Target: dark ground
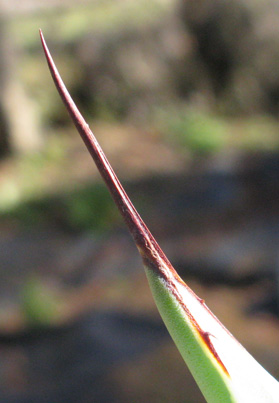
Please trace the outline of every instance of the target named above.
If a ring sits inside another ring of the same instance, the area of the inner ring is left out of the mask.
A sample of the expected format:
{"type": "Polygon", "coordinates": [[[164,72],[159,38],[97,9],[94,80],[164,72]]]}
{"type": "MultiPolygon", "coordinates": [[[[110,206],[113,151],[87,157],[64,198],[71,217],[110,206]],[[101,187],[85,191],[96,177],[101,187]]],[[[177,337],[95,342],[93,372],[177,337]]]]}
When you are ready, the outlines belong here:
{"type": "MultiPolygon", "coordinates": [[[[72,191],[25,203],[22,208],[2,217],[1,249],[0,260],[1,290],[0,343],[2,355],[1,364],[0,399],[3,403],[40,402],[193,402],[203,401],[193,381],[159,318],[144,276],[140,260],[129,236],[117,217],[111,214],[110,205],[103,212],[113,218],[114,226],[95,233],[86,221],[71,221],[65,211],[66,201],[72,198],[79,201],[84,197],[92,205],[98,201],[87,196],[96,193],[96,184],[84,181],[83,186],[72,191]],[[35,210],[36,219],[31,228],[26,225],[35,210]]],[[[275,376],[279,377],[278,273],[279,199],[279,157],[275,154],[236,155],[233,164],[219,157],[203,159],[182,170],[184,162],[179,154],[162,145],[160,150],[168,163],[163,170],[155,159],[149,158],[135,180],[129,178],[141,163],[127,149],[127,144],[124,140],[117,150],[108,150],[110,160],[114,160],[114,152],[126,155],[127,160],[118,160],[118,171],[126,170],[126,189],[179,273],[253,355],[275,376]]],[[[156,137],[152,136],[146,154],[151,156],[156,147],[156,137]]],[[[84,153],[77,154],[77,164],[84,159],[84,153]]],[[[148,135],[140,138],[147,147],[148,135]]],[[[108,199],[100,191],[104,206],[108,199]]],[[[88,169],[84,167],[84,177],[89,176],[88,169]]]]}

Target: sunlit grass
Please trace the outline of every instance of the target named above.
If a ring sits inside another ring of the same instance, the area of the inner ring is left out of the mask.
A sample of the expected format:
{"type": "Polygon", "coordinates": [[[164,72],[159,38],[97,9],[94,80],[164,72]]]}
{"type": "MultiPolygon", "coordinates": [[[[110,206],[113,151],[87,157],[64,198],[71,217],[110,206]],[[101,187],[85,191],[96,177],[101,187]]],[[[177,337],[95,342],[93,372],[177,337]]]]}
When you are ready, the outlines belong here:
{"type": "Polygon", "coordinates": [[[212,153],[218,151],[224,147],[228,139],[228,125],[226,121],[218,117],[190,111],[190,112],[168,114],[170,115],[163,117],[164,125],[163,131],[168,141],[175,143],[194,153],[203,154],[212,153]]]}
{"type": "MultiPolygon", "coordinates": [[[[227,118],[223,116],[193,112],[189,113],[185,110],[177,113],[168,110],[149,123],[149,130],[154,126],[161,135],[161,141],[166,142],[180,153],[190,154],[193,158],[197,155],[203,156],[212,155],[229,149],[241,152],[273,152],[279,149],[279,125],[276,119],[266,116],[257,116],[246,118],[227,118]]],[[[12,157],[9,163],[12,168],[8,175],[2,176],[0,183],[0,213],[5,214],[33,200],[46,198],[49,194],[54,194],[66,192],[78,185],[75,171],[79,171],[80,157],[74,172],[69,170],[69,151],[75,144],[70,145],[72,141],[67,129],[58,129],[51,134],[47,133],[47,139],[45,149],[41,152],[34,154],[12,157]]],[[[87,224],[88,213],[91,207],[93,216],[89,218],[98,228],[99,224],[95,222],[94,216],[95,212],[94,203],[98,203],[98,197],[103,198],[96,187],[96,191],[99,195],[96,200],[91,200],[91,196],[87,194],[73,196],[74,203],[67,206],[70,213],[69,218],[73,226],[86,228],[87,224]],[[91,203],[92,207],[87,206],[87,200],[91,203]]],[[[102,201],[100,207],[102,211],[102,201]]]]}
{"type": "Polygon", "coordinates": [[[33,33],[38,31],[38,27],[42,29],[46,35],[51,37],[55,32],[55,40],[72,41],[77,39],[90,31],[97,31],[106,32],[119,29],[124,24],[126,28],[130,26],[134,28],[144,26],[155,20],[160,20],[173,6],[173,0],[151,0],[147,2],[144,0],[139,0],[135,2],[129,2],[107,1],[89,3],[72,7],[59,7],[51,9],[46,8],[44,11],[23,17],[22,15],[13,18],[11,25],[11,33],[15,35],[18,43],[25,47],[38,45],[37,36],[33,33]]]}
{"type": "Polygon", "coordinates": [[[216,153],[226,149],[233,149],[246,152],[253,151],[263,152],[279,150],[279,124],[278,120],[270,116],[264,115],[258,115],[250,117],[239,117],[235,118],[211,113],[205,113],[185,108],[177,109],[171,108],[168,110],[160,111],[158,115],[157,125],[164,138],[173,145],[188,151],[194,154],[204,155],[208,155],[216,153]]]}

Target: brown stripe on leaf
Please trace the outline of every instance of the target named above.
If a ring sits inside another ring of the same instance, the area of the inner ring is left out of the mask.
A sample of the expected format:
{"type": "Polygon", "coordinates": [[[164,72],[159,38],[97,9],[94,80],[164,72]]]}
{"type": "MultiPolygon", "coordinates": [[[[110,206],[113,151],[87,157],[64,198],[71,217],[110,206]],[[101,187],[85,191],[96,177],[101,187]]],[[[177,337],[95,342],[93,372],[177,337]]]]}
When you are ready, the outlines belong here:
{"type": "MultiPolygon", "coordinates": [[[[210,339],[210,335],[202,330],[185,305],[175,286],[174,281],[175,280],[182,284],[202,305],[204,301],[197,297],[193,291],[187,286],[179,276],[148,229],[133,205],[118,179],[90,128],[79,111],[66,88],[54,63],[43,36],[42,32],[40,31],[41,40],[51,74],[57,89],[75,125],[91,155],[113,198],[131,233],[143,259],[145,265],[166,281],[171,292],[184,310],[194,327],[198,332],[205,344],[216,360],[227,374],[229,374],[214,348],[210,339]]],[[[209,309],[208,311],[213,316],[214,316],[209,309]]]]}
{"type": "MultiPolygon", "coordinates": [[[[228,376],[230,376],[228,371],[222,360],[218,354],[213,344],[210,339],[210,337],[216,337],[208,332],[203,330],[197,322],[185,304],[173,281],[171,281],[166,284],[171,293],[176,299],[180,306],[184,311],[189,320],[198,333],[203,343],[213,356],[217,363],[222,369],[224,373],[228,376]]],[[[198,300],[213,318],[216,319],[212,312],[208,309],[203,300],[197,297],[195,293],[184,283],[182,279],[180,279],[183,284],[183,286],[187,288],[187,291],[192,293],[198,300]]],[[[225,327],[218,321],[224,329],[225,331],[229,333],[225,327]]]]}
{"type": "Polygon", "coordinates": [[[212,343],[209,337],[215,337],[212,334],[201,329],[201,328],[187,307],[183,300],[183,299],[174,282],[174,280],[178,281],[182,286],[186,288],[189,293],[193,295],[193,296],[199,303],[203,305],[203,308],[207,310],[208,314],[212,316],[220,325],[227,333],[229,333],[223,325],[215,316],[209,309],[205,304],[203,299],[199,298],[194,292],[181,278],[177,273],[171,264],[168,261],[168,266],[165,266],[165,262],[160,261],[159,256],[152,256],[152,259],[139,249],[139,251],[142,257],[145,267],[154,271],[165,281],[170,292],[174,297],[177,301],[179,305],[184,311],[189,320],[198,333],[203,342],[211,353],[226,375],[229,376],[228,371],[217,352],[212,343]]]}

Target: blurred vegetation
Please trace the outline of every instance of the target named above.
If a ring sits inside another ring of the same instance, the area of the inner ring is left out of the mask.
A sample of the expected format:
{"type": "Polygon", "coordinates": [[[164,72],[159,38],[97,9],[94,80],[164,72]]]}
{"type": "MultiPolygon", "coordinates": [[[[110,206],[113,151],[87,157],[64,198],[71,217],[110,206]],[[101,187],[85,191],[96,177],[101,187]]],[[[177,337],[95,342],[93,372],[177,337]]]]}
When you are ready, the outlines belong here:
{"type": "Polygon", "coordinates": [[[228,123],[224,118],[213,115],[199,113],[195,111],[186,111],[169,111],[162,115],[162,130],[165,135],[167,140],[184,148],[192,153],[203,155],[209,154],[220,151],[228,142],[229,127],[228,123]]]}
{"type": "Polygon", "coordinates": [[[13,223],[13,228],[34,228],[42,226],[51,226],[57,229],[68,232],[74,232],[93,231],[96,233],[101,233],[112,228],[120,221],[119,217],[112,200],[105,186],[101,184],[96,184],[69,191],[64,191],[61,195],[37,197],[19,200],[17,205],[9,208],[3,209],[0,218],[7,220],[13,223]]]}
{"type": "MultiPolygon", "coordinates": [[[[87,77],[84,62],[81,58],[75,57],[80,48],[89,46],[85,43],[90,39],[91,33],[96,36],[96,41],[100,41],[102,46],[106,46],[106,38],[112,38],[125,27],[125,32],[142,32],[146,28],[157,24],[161,18],[165,18],[171,5],[157,0],[152,0],[147,3],[141,0],[129,3],[108,1],[66,8],[51,9],[44,13],[36,13],[24,15],[16,14],[11,18],[7,28],[7,35],[11,36],[15,42],[17,49],[21,49],[20,65],[19,74],[29,96],[36,99],[38,114],[41,118],[44,126],[49,127],[68,123],[67,115],[53,85],[51,85],[38,34],[38,28],[42,29],[52,50],[56,62],[63,74],[63,78],[75,97],[90,116],[105,118],[112,117],[118,119],[118,114],[121,109],[115,102],[112,106],[111,100],[99,94],[88,94],[84,95],[87,77]]],[[[89,54],[86,58],[94,58],[94,47],[88,49],[89,54]]],[[[111,63],[108,59],[105,63],[111,63]]]]}
{"type": "Polygon", "coordinates": [[[151,125],[157,108],[170,109],[168,113],[172,114],[172,104],[179,105],[180,117],[176,116],[168,129],[182,132],[184,127],[190,132],[183,143],[193,150],[212,150],[227,142],[222,140],[223,122],[232,115],[247,114],[249,126],[253,115],[264,115],[261,125],[268,120],[268,113],[276,111],[277,70],[276,65],[276,33],[274,24],[270,34],[266,30],[259,41],[257,31],[263,24],[261,13],[268,21],[274,13],[272,4],[266,7],[260,1],[255,8],[246,0],[235,0],[226,5],[216,0],[212,4],[207,0],[200,7],[193,0],[173,1],[152,0],[147,3],[143,0],[135,2],[110,1],[89,3],[80,6],[51,8],[22,15],[20,11],[11,13],[5,27],[6,35],[12,38],[20,65],[17,72],[27,94],[36,104],[36,112],[40,118],[41,129],[47,137],[50,129],[65,125],[69,122],[66,113],[50,81],[38,38],[38,27],[42,28],[69,89],[87,116],[109,120],[131,119],[136,124],[151,125]],[[270,36],[269,48],[264,45],[270,36]],[[186,101],[190,108],[182,108],[186,101]],[[269,67],[265,60],[271,61],[269,67]],[[199,128],[200,124],[208,128],[199,128]]]}
{"type": "MultiPolygon", "coordinates": [[[[129,308],[135,312],[148,296],[137,280],[131,286],[127,269],[115,251],[124,247],[128,267],[134,257],[125,247],[126,243],[112,241],[100,254],[113,254],[110,262],[94,260],[94,250],[84,257],[84,250],[89,247],[80,234],[87,232],[94,246],[109,231],[121,226],[122,222],[110,196],[101,181],[85,148],[72,125],[50,77],[39,39],[38,30],[42,29],[52,54],[65,83],[100,142],[122,181],[138,186],[133,199],[140,212],[148,212],[159,236],[166,235],[170,220],[175,217],[176,223],[167,235],[174,238],[174,244],[182,258],[196,251],[201,254],[204,239],[179,239],[177,228],[185,225],[186,219],[181,219],[182,202],[191,206],[191,194],[184,197],[175,180],[172,185],[165,178],[180,179],[183,187],[185,174],[224,166],[223,161],[232,152],[232,158],[224,168],[233,169],[232,164],[245,164],[247,156],[279,153],[279,9],[276,1],[224,0],[140,0],[134,1],[114,0],[75,2],[65,0],[52,7],[46,1],[22,2],[8,11],[0,9],[0,226],[3,243],[2,296],[0,305],[1,327],[14,330],[27,323],[31,328],[45,327],[59,322],[59,309],[76,312],[79,298],[72,298],[79,283],[99,286],[95,271],[104,263],[104,277],[114,274],[113,287],[109,292],[88,288],[79,312],[98,299],[106,299],[114,310],[120,309],[108,295],[121,295],[125,312],[129,298],[129,308]],[[48,237],[54,242],[61,239],[59,253],[50,260],[51,251],[44,247],[48,237]],[[5,298],[19,307],[20,314],[10,321],[5,298]],[[35,268],[20,257],[34,254],[35,268]],[[166,193],[177,192],[177,200],[171,202],[166,193]],[[42,246],[35,255],[36,241],[41,236],[42,246]],[[165,194],[154,198],[163,182],[165,194]],[[76,241],[81,241],[68,257],[67,252],[76,241]],[[69,284],[76,289],[63,299],[69,284]],[[33,146],[31,133],[35,133],[40,141],[33,146]],[[7,256],[16,256],[15,263],[11,268],[7,256]],[[63,257],[74,263],[63,266],[63,257]],[[137,185],[144,177],[148,178],[142,187],[137,185]],[[48,267],[53,260],[58,261],[57,266],[48,267]],[[41,264],[41,249],[46,258],[41,264]],[[30,3],[30,11],[21,10],[30,3]],[[167,208],[174,210],[168,215],[167,208]],[[69,238],[74,242],[66,245],[69,238]]],[[[205,189],[203,203],[204,215],[199,213],[198,223],[213,210],[204,207],[219,199],[229,201],[238,196],[237,203],[243,204],[243,193],[222,178],[214,184],[213,195],[205,189]]],[[[232,299],[240,309],[239,294],[226,287],[223,292],[218,287],[206,294],[206,287],[201,292],[218,309],[224,309],[223,318],[235,320],[232,299]]],[[[12,366],[11,351],[7,353],[11,389],[13,393],[18,368],[12,366]]],[[[191,208],[187,218],[188,230],[196,237],[196,229],[191,208]]],[[[226,241],[230,237],[229,230],[220,236],[222,253],[227,254],[226,241]]],[[[147,380],[154,388],[153,376],[162,368],[161,357],[151,361],[159,366],[147,380]]],[[[234,262],[236,271],[246,270],[240,254],[234,262]]],[[[278,165],[270,163],[266,176],[276,175],[278,165]]],[[[143,308],[145,316],[152,314],[152,300],[143,308]]],[[[263,193],[256,177],[252,193],[263,193]]],[[[248,260],[258,265],[258,253],[250,257],[248,248],[248,260]]],[[[237,325],[237,329],[248,323],[246,315],[237,325]]],[[[145,387],[140,387],[144,395],[143,401],[150,400],[145,387]]],[[[125,376],[129,383],[136,382],[139,375],[138,366],[133,381],[125,376]]],[[[258,322],[258,336],[263,335],[262,322],[258,322]]],[[[216,216],[219,221],[220,204],[216,203],[216,216]]],[[[25,379],[18,387],[20,391],[29,382],[25,379]]],[[[202,232],[206,232],[207,223],[201,222],[202,232]]],[[[142,373],[149,374],[149,361],[142,373]]],[[[209,244],[210,255],[214,253],[214,245],[209,244]]],[[[247,288],[241,298],[247,302],[247,288]]],[[[218,238],[214,227],[212,241],[218,238]]],[[[203,183],[196,183],[198,193],[203,183]]],[[[269,190],[268,197],[276,199],[269,190]]],[[[266,344],[258,337],[260,346],[266,344]]],[[[171,252],[172,244],[165,249],[171,252]]],[[[25,364],[20,367],[25,374],[25,364]]]]}
{"type": "Polygon", "coordinates": [[[29,326],[33,328],[51,325],[54,323],[59,316],[59,312],[58,307],[61,302],[50,290],[49,288],[45,287],[41,280],[35,277],[32,277],[27,280],[23,286],[21,298],[21,308],[24,318],[29,326]]]}
{"type": "Polygon", "coordinates": [[[195,1],[141,1],[134,2],[110,1],[89,3],[73,7],[51,8],[22,14],[19,10],[10,13],[5,24],[5,33],[13,43],[17,66],[16,73],[26,92],[26,96],[32,100],[39,120],[39,134],[44,140],[43,148],[35,152],[11,155],[3,161],[0,180],[0,215],[21,225],[31,226],[53,220],[60,220],[66,227],[78,230],[104,230],[117,221],[110,197],[101,185],[88,183],[87,178],[83,177],[86,185],[81,184],[70,168],[73,164],[68,155],[72,145],[72,129],[66,112],[51,82],[38,38],[38,27],[42,28],[64,80],[86,117],[94,121],[131,123],[143,130],[153,132],[175,150],[192,158],[218,154],[229,149],[244,152],[258,152],[277,151],[279,145],[277,100],[276,47],[277,39],[274,21],[259,39],[259,29],[264,26],[263,15],[269,22],[272,15],[277,17],[272,4],[266,6],[261,1],[255,6],[244,0],[238,0],[225,4],[217,0],[211,3],[207,0],[199,6],[195,1]]]}
{"type": "Polygon", "coordinates": [[[38,31],[38,26],[47,34],[52,36],[55,31],[55,36],[57,41],[73,42],[81,38],[91,30],[100,30],[105,34],[111,31],[119,30],[124,24],[134,29],[137,26],[144,26],[154,22],[154,20],[159,19],[170,9],[172,2],[163,2],[156,0],[150,0],[148,3],[143,0],[139,0],[135,2],[128,3],[120,1],[98,1],[91,4],[76,5],[73,7],[59,7],[51,9],[43,13],[35,13],[22,18],[22,16],[14,17],[10,26],[11,32],[15,34],[19,43],[23,46],[29,48],[38,46],[37,38],[33,34],[38,31]]]}
{"type": "Polygon", "coordinates": [[[166,140],[179,148],[182,147],[186,151],[190,152],[193,156],[197,155],[204,156],[221,152],[227,149],[249,152],[256,152],[277,151],[279,148],[279,123],[277,119],[267,115],[255,115],[251,117],[227,117],[223,115],[196,111],[188,108],[184,109],[178,109],[170,108],[167,110],[161,110],[158,114],[158,126],[163,135],[166,140]]]}

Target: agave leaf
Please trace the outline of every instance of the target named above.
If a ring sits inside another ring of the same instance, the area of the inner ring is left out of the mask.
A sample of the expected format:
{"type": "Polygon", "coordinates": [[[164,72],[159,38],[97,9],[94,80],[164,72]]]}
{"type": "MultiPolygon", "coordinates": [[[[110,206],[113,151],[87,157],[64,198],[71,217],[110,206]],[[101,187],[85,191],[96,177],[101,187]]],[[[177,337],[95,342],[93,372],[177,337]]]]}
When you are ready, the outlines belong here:
{"type": "Polygon", "coordinates": [[[119,181],[91,130],[73,101],[64,84],[52,59],[41,31],[40,32],[44,51],[56,87],[74,123],[96,164],[119,210],[129,229],[142,258],[149,284],[159,311],[173,339],[207,401],[214,403],[239,402],[243,403],[252,402],[279,402],[279,384],[239,343],[219,321],[200,298],[183,282],[163,252],[137,212],[119,181]]]}

